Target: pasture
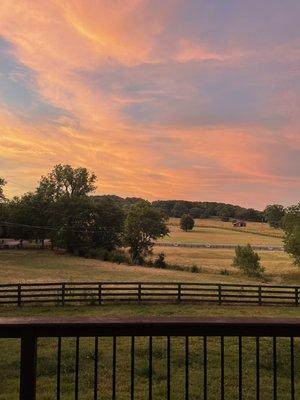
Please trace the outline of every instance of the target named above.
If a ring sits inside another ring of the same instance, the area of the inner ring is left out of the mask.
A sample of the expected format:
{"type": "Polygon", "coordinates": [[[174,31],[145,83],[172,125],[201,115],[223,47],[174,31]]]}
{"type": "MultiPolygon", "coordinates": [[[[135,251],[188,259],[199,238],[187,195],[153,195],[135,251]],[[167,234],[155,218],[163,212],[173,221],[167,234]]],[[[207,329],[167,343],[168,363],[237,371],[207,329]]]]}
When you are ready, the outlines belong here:
{"type": "MultiPolygon", "coordinates": [[[[212,271],[196,273],[112,264],[102,261],[75,257],[63,254],[56,254],[49,251],[19,250],[2,250],[0,254],[1,282],[73,281],[77,280],[134,281],[178,281],[238,283],[248,283],[254,281],[237,273],[226,276],[212,271]]],[[[291,317],[300,316],[300,309],[296,307],[223,306],[213,305],[176,305],[160,304],[146,305],[125,305],[81,306],[4,307],[0,308],[0,317],[34,316],[49,317],[88,316],[92,317],[169,316],[190,316],[291,317]]],[[[15,339],[0,339],[0,400],[18,400],[20,342],[15,339]]],[[[40,339],[38,343],[38,366],[37,399],[48,400],[56,398],[55,390],[57,365],[57,338],[51,339],[40,339]]],[[[84,400],[93,399],[94,339],[83,337],[80,341],[79,364],[79,399],[84,400]]],[[[117,355],[116,366],[117,398],[121,400],[129,399],[130,365],[130,338],[117,338],[117,355]]],[[[171,341],[171,363],[172,399],[179,400],[183,398],[185,366],[184,337],[173,337],[171,341]]],[[[75,355],[76,351],[74,338],[62,339],[61,391],[61,399],[74,399],[75,355]]],[[[158,337],[153,339],[153,399],[166,398],[166,339],[158,337]]],[[[190,399],[198,399],[202,389],[201,382],[203,375],[203,339],[190,337],[189,349],[190,399]]],[[[238,344],[236,338],[225,338],[224,352],[226,372],[225,377],[225,388],[226,398],[238,398],[238,344]]],[[[99,342],[99,395],[101,399],[111,399],[112,375],[112,338],[101,338],[99,342]]],[[[207,367],[208,391],[209,399],[215,400],[220,398],[220,386],[215,383],[220,381],[220,338],[211,336],[207,341],[208,360],[207,367]]],[[[136,398],[146,399],[148,394],[148,338],[136,338],[135,364],[136,368],[135,389],[136,398]]],[[[272,357],[272,340],[268,338],[261,338],[261,359],[260,372],[261,398],[271,399],[273,374],[272,357]]],[[[243,338],[244,382],[245,388],[244,399],[249,400],[253,398],[255,387],[255,338],[243,338]]],[[[278,359],[277,371],[278,375],[278,399],[288,399],[289,377],[289,347],[286,339],[278,339],[277,345],[278,359]]],[[[298,338],[295,342],[296,371],[299,371],[299,343],[298,338]]],[[[300,380],[296,379],[296,390],[300,390],[300,380]]],[[[207,254],[211,250],[203,250],[207,254]]]]}
{"type": "Polygon", "coordinates": [[[196,220],[195,226],[192,231],[185,232],[180,229],[179,224],[179,219],[171,218],[169,221],[170,234],[159,241],[161,242],[194,243],[200,243],[246,245],[246,244],[257,245],[261,245],[282,246],[283,244],[282,238],[283,234],[281,230],[270,228],[268,224],[251,222],[244,228],[233,228],[231,222],[223,222],[219,220],[212,219],[204,220],[196,220]]]}

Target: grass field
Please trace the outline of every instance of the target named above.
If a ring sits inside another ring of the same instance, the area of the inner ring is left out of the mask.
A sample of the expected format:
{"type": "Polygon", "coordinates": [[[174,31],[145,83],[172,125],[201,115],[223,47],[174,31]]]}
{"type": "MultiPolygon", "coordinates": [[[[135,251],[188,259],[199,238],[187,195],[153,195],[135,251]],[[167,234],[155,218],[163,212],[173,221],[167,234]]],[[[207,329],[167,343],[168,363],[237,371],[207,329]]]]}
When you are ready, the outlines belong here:
{"type": "MultiPolygon", "coordinates": [[[[226,276],[210,272],[194,274],[187,272],[119,265],[44,251],[23,250],[17,251],[0,251],[1,282],[17,282],[89,280],[118,281],[132,280],[153,281],[194,281],[205,282],[209,281],[247,283],[249,279],[238,274],[226,276]]],[[[231,316],[300,317],[300,309],[293,307],[218,306],[214,305],[167,305],[107,305],[103,306],[27,307],[16,308],[4,307],[0,309],[0,317],[35,316],[82,316],[98,317],[103,316],[117,317],[136,316],[231,316]]],[[[0,400],[18,400],[19,362],[19,341],[12,339],[1,339],[0,344],[0,400]]],[[[37,400],[55,400],[57,338],[52,339],[40,339],[38,346],[38,371],[37,400]]],[[[88,400],[93,398],[93,388],[94,340],[89,338],[82,338],[80,342],[80,370],[79,399],[88,400]]],[[[153,400],[166,399],[166,338],[153,338],[153,400]]],[[[117,400],[129,400],[130,378],[130,338],[117,338],[117,400]]],[[[183,398],[185,366],[184,338],[171,338],[171,354],[172,366],[171,373],[172,399],[179,400],[183,398]]],[[[99,391],[100,399],[111,400],[112,372],[112,338],[99,339],[99,391]]],[[[75,338],[62,339],[62,400],[74,400],[75,346],[75,338]]],[[[226,399],[237,399],[238,387],[238,350],[236,338],[225,338],[225,385],[226,399]]],[[[201,398],[201,385],[203,373],[203,338],[190,338],[190,400],[201,398]]],[[[136,338],[136,379],[135,383],[137,399],[147,399],[148,383],[148,338],[136,338]]],[[[220,338],[208,338],[208,375],[209,399],[216,400],[220,398],[220,338]]],[[[245,400],[252,400],[255,395],[255,338],[243,338],[243,347],[245,400]]],[[[278,399],[289,399],[289,344],[286,339],[278,339],[277,345],[278,399]]],[[[272,399],[272,340],[267,338],[261,338],[261,399],[272,399]]],[[[300,371],[300,342],[297,338],[295,342],[296,371],[300,371]]],[[[297,375],[296,390],[300,391],[300,380],[297,375]]],[[[213,266],[215,262],[211,260],[213,266]]]]}
{"type": "MultiPolygon", "coordinates": [[[[61,307],[25,308],[21,310],[11,309],[0,310],[0,316],[115,316],[177,316],[181,315],[200,316],[243,316],[294,317],[299,316],[299,310],[292,307],[271,308],[267,307],[240,307],[156,305],[115,306],[96,307],[61,307]]],[[[7,340],[1,339],[0,344],[0,400],[18,400],[18,384],[19,342],[13,339],[7,340]]],[[[42,400],[55,399],[57,339],[40,339],[38,345],[38,374],[37,399],[42,400]]],[[[94,340],[89,338],[82,338],[80,342],[80,350],[79,399],[84,400],[92,399],[93,389],[94,340]]],[[[185,369],[184,337],[173,337],[171,341],[171,374],[172,400],[183,400],[185,369]]],[[[130,338],[117,338],[117,399],[124,400],[130,398],[130,338]]],[[[153,338],[153,398],[158,400],[166,398],[166,338],[153,338]]],[[[189,347],[190,361],[189,365],[190,387],[190,400],[201,398],[203,371],[203,339],[191,337],[189,347]]],[[[226,399],[238,399],[238,355],[237,338],[225,338],[225,387],[226,399]]],[[[99,342],[99,393],[102,399],[111,399],[112,374],[112,338],[101,338],[99,342]]],[[[148,399],[148,338],[136,338],[135,366],[136,399],[148,399]]],[[[62,399],[74,399],[75,349],[75,338],[62,339],[62,399]]],[[[220,398],[220,338],[208,338],[208,375],[209,399],[216,400],[220,398]]],[[[255,396],[255,338],[243,338],[244,400],[252,400],[255,396]]],[[[290,380],[289,375],[289,342],[285,339],[277,339],[277,348],[278,399],[289,399],[290,380]]],[[[272,338],[262,338],[260,351],[261,357],[260,369],[261,387],[261,398],[265,400],[272,399],[272,338]]],[[[300,380],[298,374],[300,368],[299,349],[300,341],[295,340],[296,376],[296,392],[300,390],[300,380]]]]}
{"type": "MultiPolygon", "coordinates": [[[[247,221],[247,226],[242,228],[233,227],[232,222],[228,221],[229,222],[224,222],[217,218],[211,218],[207,219],[195,219],[195,227],[206,228],[221,228],[227,230],[231,230],[237,232],[237,231],[257,234],[269,236],[273,236],[283,238],[283,232],[281,229],[277,229],[270,227],[268,223],[256,222],[251,222],[247,221]]],[[[170,218],[168,222],[169,226],[179,226],[179,218],[170,218]]]]}
{"type": "MultiPolygon", "coordinates": [[[[249,244],[254,245],[260,245],[283,246],[282,238],[283,234],[282,230],[269,227],[267,223],[248,222],[246,228],[233,228],[231,222],[223,222],[217,219],[201,219],[197,220],[193,231],[185,232],[179,229],[179,219],[171,218],[169,221],[170,235],[160,240],[161,242],[186,243],[230,244],[243,245],[249,244]]],[[[206,274],[216,274],[211,280],[217,280],[222,273],[228,273],[233,276],[242,277],[238,270],[232,266],[232,262],[234,255],[234,250],[226,249],[198,248],[164,247],[155,247],[155,254],[164,252],[168,262],[188,267],[195,265],[199,268],[206,274]]],[[[266,279],[274,283],[291,283],[300,284],[300,273],[299,268],[294,265],[292,260],[286,253],[277,251],[257,251],[261,257],[261,262],[265,269],[265,275],[266,279]]]]}
{"type": "Polygon", "coordinates": [[[50,251],[16,250],[0,250],[1,279],[1,283],[20,282],[46,282],[69,281],[166,281],[191,281],[208,282],[213,281],[228,282],[232,283],[249,282],[248,277],[238,276],[226,276],[220,275],[216,277],[216,273],[209,273],[193,274],[190,272],[168,270],[136,266],[119,265],[92,259],[87,259],[61,254],[56,254],[50,251]]]}
{"type": "Polygon", "coordinates": [[[201,220],[196,220],[195,226],[192,231],[185,232],[180,229],[179,224],[179,219],[172,218],[169,221],[170,234],[161,240],[163,242],[192,243],[230,244],[238,244],[265,245],[282,246],[283,244],[282,240],[283,232],[269,227],[269,225],[265,223],[248,223],[246,228],[233,228],[231,222],[223,222],[219,220],[211,219],[201,220]]]}

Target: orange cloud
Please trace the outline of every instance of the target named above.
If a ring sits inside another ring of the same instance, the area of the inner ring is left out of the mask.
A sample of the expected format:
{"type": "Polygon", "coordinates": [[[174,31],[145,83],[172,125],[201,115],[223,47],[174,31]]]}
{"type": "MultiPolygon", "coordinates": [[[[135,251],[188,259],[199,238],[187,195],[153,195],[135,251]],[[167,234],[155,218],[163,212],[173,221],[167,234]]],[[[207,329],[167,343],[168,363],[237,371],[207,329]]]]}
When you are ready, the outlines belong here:
{"type": "MultiPolygon", "coordinates": [[[[71,0],[67,1],[17,0],[2,0],[0,4],[0,36],[12,45],[10,52],[15,61],[31,70],[33,77],[27,84],[27,90],[38,93],[42,100],[62,111],[48,119],[24,117],[1,104],[0,123],[1,175],[15,183],[8,186],[10,195],[23,192],[23,187],[33,188],[36,180],[56,163],[68,163],[87,166],[99,176],[99,191],[156,198],[178,197],[194,199],[247,202],[250,190],[259,194],[258,206],[262,206],[261,186],[273,184],[275,194],[300,181],[289,172],[281,173],[269,166],[279,147],[284,148],[287,155],[299,148],[299,111],[295,104],[299,99],[293,88],[277,91],[272,89],[266,101],[260,93],[261,88],[272,86],[280,72],[274,78],[265,73],[257,74],[255,61],[266,57],[272,61],[288,48],[288,62],[299,60],[299,54],[292,45],[282,45],[266,50],[244,49],[230,36],[227,46],[219,50],[207,40],[196,38],[180,31],[172,20],[173,16],[185,3],[179,0],[168,0],[158,3],[145,0],[105,0],[101,1],[71,0]],[[258,101],[270,108],[278,120],[289,119],[279,133],[275,122],[264,121],[264,110],[258,115],[258,101]],[[241,73],[239,86],[250,80],[240,95],[238,87],[226,87],[226,78],[222,79],[224,70],[228,70],[233,83],[236,78],[234,73],[241,73]],[[249,76],[241,69],[253,60],[254,75],[249,76]],[[250,97],[244,111],[238,108],[246,96],[250,97]],[[245,121],[239,121],[233,111],[236,107],[245,121]],[[176,120],[180,110],[184,115],[181,121],[176,120]],[[212,100],[208,98],[207,92],[216,95],[212,100]],[[188,125],[194,117],[195,123],[188,125]]],[[[293,66],[291,76],[298,74],[293,66]]]]}

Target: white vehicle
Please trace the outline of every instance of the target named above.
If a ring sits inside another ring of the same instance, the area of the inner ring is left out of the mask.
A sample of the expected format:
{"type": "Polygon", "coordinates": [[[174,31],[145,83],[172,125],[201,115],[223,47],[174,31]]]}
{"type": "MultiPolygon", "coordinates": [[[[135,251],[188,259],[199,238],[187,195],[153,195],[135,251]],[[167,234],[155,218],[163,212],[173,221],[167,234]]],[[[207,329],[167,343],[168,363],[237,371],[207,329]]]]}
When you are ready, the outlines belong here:
{"type": "Polygon", "coordinates": [[[20,240],[10,239],[0,239],[0,248],[6,249],[13,248],[20,248],[22,243],[21,242],[20,240]]]}

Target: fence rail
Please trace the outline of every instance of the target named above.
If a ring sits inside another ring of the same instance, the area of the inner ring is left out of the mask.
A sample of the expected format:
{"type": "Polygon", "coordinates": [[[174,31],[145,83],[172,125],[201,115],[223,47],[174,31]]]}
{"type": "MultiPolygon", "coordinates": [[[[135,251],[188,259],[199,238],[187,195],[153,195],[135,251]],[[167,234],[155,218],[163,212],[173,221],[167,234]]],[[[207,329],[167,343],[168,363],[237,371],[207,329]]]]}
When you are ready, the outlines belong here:
{"type": "MultiPolygon", "coordinates": [[[[56,319],[52,318],[0,318],[0,338],[21,338],[20,387],[19,400],[36,400],[37,382],[49,376],[48,366],[50,366],[50,376],[55,376],[53,393],[46,392],[44,383],[37,399],[81,398],[122,400],[139,398],[176,400],[233,398],[241,400],[251,399],[264,400],[277,398],[295,400],[300,394],[300,354],[299,350],[300,338],[300,319],[294,319],[192,318],[161,318],[127,319],[109,318],[105,319],[87,318],[56,319]],[[40,340],[56,338],[49,354],[41,354],[45,364],[42,372],[37,373],[37,366],[39,362],[40,340]],[[64,340],[74,338],[73,346],[65,348],[64,340]],[[86,343],[84,339],[92,339],[86,343]],[[87,374],[88,368],[92,374],[87,374]]],[[[5,372],[4,381],[9,373],[5,372]]]]}
{"type": "Polygon", "coordinates": [[[191,283],[177,282],[173,283],[159,282],[62,282],[60,283],[40,283],[0,284],[0,306],[47,305],[87,304],[100,305],[111,303],[136,303],[140,304],[152,302],[159,303],[189,303],[208,302],[222,305],[229,304],[270,305],[284,305],[299,306],[300,286],[277,286],[244,284],[191,283]]]}
{"type": "MultiPolygon", "coordinates": [[[[189,243],[167,242],[157,242],[156,241],[155,246],[160,247],[177,247],[194,248],[215,249],[234,249],[239,245],[237,244],[227,244],[205,243],[189,243]]],[[[282,252],[285,250],[282,246],[270,245],[254,245],[256,244],[250,246],[255,250],[265,251],[282,252]]]]}

